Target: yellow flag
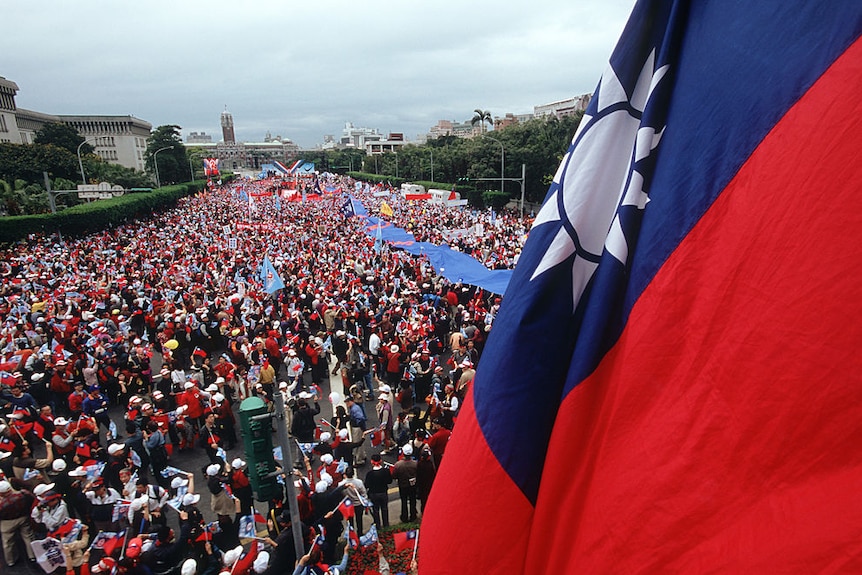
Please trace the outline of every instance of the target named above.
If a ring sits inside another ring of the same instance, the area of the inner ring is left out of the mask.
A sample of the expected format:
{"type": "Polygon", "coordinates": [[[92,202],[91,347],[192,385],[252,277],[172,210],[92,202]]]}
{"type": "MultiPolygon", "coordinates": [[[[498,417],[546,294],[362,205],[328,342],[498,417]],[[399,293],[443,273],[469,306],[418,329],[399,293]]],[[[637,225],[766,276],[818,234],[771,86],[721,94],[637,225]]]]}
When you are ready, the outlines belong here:
{"type": "Polygon", "coordinates": [[[386,216],[389,217],[393,216],[394,212],[392,208],[387,202],[383,202],[380,207],[380,213],[386,216]]]}

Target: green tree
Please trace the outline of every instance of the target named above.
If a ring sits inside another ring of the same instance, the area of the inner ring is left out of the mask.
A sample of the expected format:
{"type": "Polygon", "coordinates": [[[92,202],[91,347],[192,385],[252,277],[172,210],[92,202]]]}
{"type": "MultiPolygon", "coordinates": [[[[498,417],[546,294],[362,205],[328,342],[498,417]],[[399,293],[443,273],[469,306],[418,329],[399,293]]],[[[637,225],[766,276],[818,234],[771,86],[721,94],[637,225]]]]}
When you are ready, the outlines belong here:
{"type": "Polygon", "coordinates": [[[474,110],[475,114],[471,120],[471,125],[474,126],[478,123],[480,127],[482,133],[486,133],[485,123],[487,123],[493,127],[493,118],[490,112],[486,110],[484,111],[478,108],[474,110]]]}
{"type": "Polygon", "coordinates": [[[163,125],[156,128],[147,141],[146,160],[146,169],[149,174],[156,175],[156,166],[153,161],[153,155],[157,153],[159,183],[163,186],[174,183],[187,182],[189,178],[188,158],[185,147],[182,142],[180,134],[181,127],[177,125],[163,125]]]}
{"type": "Polygon", "coordinates": [[[77,156],[79,144],[81,155],[90,154],[94,152],[94,147],[88,143],[84,144],[85,138],[79,135],[77,131],[69,125],[55,122],[44,124],[41,129],[36,132],[35,136],[34,143],[39,144],[51,144],[69,151],[77,156]]]}
{"type": "Polygon", "coordinates": [[[43,172],[47,172],[50,177],[60,177],[75,181],[79,178],[77,158],[74,153],[52,144],[42,144],[22,145],[6,143],[0,143],[0,178],[10,182],[19,179],[31,183],[40,183],[44,181],[43,172]]]}
{"type": "MultiPolygon", "coordinates": [[[[125,188],[149,188],[153,186],[153,182],[147,174],[117,164],[113,164],[106,161],[95,155],[90,155],[85,162],[85,170],[89,181],[94,183],[105,182],[122,186],[125,188]]],[[[159,154],[159,161],[162,162],[161,155],[167,153],[167,150],[159,154]]]]}

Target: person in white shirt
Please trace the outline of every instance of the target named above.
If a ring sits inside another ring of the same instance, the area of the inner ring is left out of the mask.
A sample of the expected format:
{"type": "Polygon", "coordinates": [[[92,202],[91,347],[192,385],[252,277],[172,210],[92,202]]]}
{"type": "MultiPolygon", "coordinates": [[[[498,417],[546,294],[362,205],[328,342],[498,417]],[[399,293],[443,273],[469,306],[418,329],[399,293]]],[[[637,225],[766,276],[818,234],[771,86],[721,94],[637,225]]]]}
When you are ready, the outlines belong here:
{"type": "Polygon", "coordinates": [[[52,490],[54,484],[41,484],[33,491],[38,498],[37,505],[32,508],[31,515],[32,519],[37,523],[42,524],[48,532],[54,531],[66,521],[70,518],[67,506],[60,494],[52,490]]]}

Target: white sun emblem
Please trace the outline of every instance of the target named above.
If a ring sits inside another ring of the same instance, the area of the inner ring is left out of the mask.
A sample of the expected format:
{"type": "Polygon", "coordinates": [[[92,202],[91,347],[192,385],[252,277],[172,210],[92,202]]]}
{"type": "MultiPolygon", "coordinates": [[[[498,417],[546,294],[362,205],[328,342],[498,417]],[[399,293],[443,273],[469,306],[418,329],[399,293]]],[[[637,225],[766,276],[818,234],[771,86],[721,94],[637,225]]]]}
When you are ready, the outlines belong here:
{"type": "Polygon", "coordinates": [[[585,115],[573,139],[577,143],[564,157],[554,178],[553,193],[537,215],[534,226],[557,222],[560,228],[531,277],[530,281],[575,255],[572,267],[573,301],[576,305],[597,267],[604,249],[625,265],[630,251],[618,213],[621,206],[633,206],[642,211],[649,200],[648,194],[644,189],[644,178],[637,164],[649,156],[659,143],[663,130],[641,125],[641,116],[656,87],[665,75],[668,65],[655,70],[655,53],[653,49],[642,68],[630,98],[611,65],[603,75],[597,93],[597,112],[592,116],[585,115]]]}

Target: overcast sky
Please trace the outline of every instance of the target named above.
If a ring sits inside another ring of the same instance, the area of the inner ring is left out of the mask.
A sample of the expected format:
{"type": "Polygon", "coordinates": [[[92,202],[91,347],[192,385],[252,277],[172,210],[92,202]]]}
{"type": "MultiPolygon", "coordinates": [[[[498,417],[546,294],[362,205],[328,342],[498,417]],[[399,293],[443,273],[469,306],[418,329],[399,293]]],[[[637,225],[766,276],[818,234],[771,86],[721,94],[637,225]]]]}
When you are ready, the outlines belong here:
{"type": "Polygon", "coordinates": [[[226,107],[233,115],[237,140],[262,141],[267,131],[291,139],[306,149],[322,143],[325,133],[339,137],[346,122],[387,133],[402,132],[411,142],[441,120],[469,121],[478,107],[495,115],[531,113],[535,106],[593,91],[635,0],[536,0],[515,4],[497,1],[443,0],[421,3],[411,0],[289,2],[270,0],[243,2],[180,0],[130,3],[113,0],[58,1],[4,0],[0,9],[5,24],[0,39],[0,75],[18,84],[17,106],[50,114],[133,115],[154,125],[180,124],[184,140],[190,131],[205,132],[220,140],[219,116],[226,107]]]}

